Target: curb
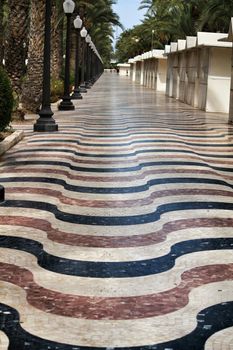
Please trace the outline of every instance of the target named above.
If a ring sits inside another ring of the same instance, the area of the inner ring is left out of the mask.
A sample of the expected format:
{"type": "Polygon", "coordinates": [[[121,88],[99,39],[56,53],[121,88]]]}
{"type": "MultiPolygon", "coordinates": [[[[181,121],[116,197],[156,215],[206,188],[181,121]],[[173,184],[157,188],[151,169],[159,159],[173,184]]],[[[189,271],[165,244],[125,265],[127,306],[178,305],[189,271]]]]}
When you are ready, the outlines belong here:
{"type": "Polygon", "coordinates": [[[1,142],[0,143],[0,155],[2,155],[6,152],[16,144],[23,139],[24,135],[24,132],[22,131],[15,131],[14,133],[7,137],[1,142]]]}

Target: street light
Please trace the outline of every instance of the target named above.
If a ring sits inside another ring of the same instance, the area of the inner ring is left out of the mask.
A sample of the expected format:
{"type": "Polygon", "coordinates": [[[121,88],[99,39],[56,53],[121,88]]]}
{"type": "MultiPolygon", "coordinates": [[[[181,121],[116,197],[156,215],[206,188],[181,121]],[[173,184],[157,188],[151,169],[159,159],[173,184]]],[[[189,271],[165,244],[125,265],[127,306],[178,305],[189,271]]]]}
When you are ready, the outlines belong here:
{"type": "Polygon", "coordinates": [[[75,69],[75,85],[74,90],[72,95],[72,99],[82,99],[82,96],[80,92],[79,83],[79,76],[80,54],[80,32],[82,25],[83,22],[79,15],[78,15],[74,21],[74,26],[76,30],[76,50],[75,69]]]}
{"type": "Polygon", "coordinates": [[[81,77],[80,92],[82,93],[86,93],[87,91],[85,85],[85,39],[87,35],[87,31],[85,27],[83,27],[80,33],[82,40],[82,60],[81,73],[81,77]]]}
{"type": "Polygon", "coordinates": [[[152,30],[152,34],[151,45],[151,51],[152,51],[154,47],[153,48],[154,44],[154,36],[155,30],[152,30]]]}
{"type": "Polygon", "coordinates": [[[140,40],[138,37],[134,37],[132,38],[135,43],[136,43],[135,48],[136,46],[136,50],[135,50],[137,55],[139,55],[139,51],[138,44],[140,40]]]}
{"type": "Polygon", "coordinates": [[[59,110],[74,110],[75,108],[71,100],[70,91],[70,55],[71,49],[70,51],[71,41],[71,18],[72,14],[74,11],[75,7],[75,3],[71,0],[65,0],[63,4],[63,8],[67,18],[67,22],[66,43],[66,48],[65,69],[64,90],[64,95],[61,102],[58,107],[59,110]]]}
{"type": "Polygon", "coordinates": [[[45,10],[45,19],[44,42],[44,49],[43,76],[42,99],[42,105],[41,109],[39,113],[39,118],[34,125],[34,132],[41,132],[56,131],[58,130],[58,126],[53,118],[53,113],[51,109],[50,98],[50,69],[51,63],[50,65],[51,45],[51,16],[52,2],[51,0],[47,0],[45,10]]]}
{"type": "Polygon", "coordinates": [[[90,74],[91,64],[91,59],[90,48],[89,46],[91,42],[91,36],[88,34],[85,39],[87,45],[86,46],[86,79],[85,86],[87,89],[91,88],[90,74]]]}

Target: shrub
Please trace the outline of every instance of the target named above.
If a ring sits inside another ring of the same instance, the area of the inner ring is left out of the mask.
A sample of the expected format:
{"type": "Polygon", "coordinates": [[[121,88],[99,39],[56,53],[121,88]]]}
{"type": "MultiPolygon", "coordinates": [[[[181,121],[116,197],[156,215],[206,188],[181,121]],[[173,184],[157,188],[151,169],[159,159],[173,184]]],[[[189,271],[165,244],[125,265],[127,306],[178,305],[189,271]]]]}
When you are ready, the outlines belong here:
{"type": "Polygon", "coordinates": [[[63,95],[64,93],[64,84],[62,80],[52,79],[51,82],[51,98],[50,96],[51,103],[57,102],[63,95]]]}
{"type": "MultiPolygon", "coordinates": [[[[71,93],[75,84],[75,72],[72,68],[70,71],[69,83],[70,81],[70,91],[71,93]]],[[[64,70],[64,66],[61,74],[61,77],[60,77],[63,82],[64,85],[65,74],[64,70]]],[[[81,67],[79,67],[79,77],[81,77],[81,67]]]]}
{"type": "Polygon", "coordinates": [[[73,86],[74,86],[75,82],[75,72],[72,70],[71,69],[70,76],[70,85],[73,86]]]}
{"type": "Polygon", "coordinates": [[[14,102],[12,89],[11,86],[10,81],[6,73],[2,67],[0,67],[0,131],[4,131],[4,130],[9,124],[11,120],[11,118],[13,107],[14,102]]]}

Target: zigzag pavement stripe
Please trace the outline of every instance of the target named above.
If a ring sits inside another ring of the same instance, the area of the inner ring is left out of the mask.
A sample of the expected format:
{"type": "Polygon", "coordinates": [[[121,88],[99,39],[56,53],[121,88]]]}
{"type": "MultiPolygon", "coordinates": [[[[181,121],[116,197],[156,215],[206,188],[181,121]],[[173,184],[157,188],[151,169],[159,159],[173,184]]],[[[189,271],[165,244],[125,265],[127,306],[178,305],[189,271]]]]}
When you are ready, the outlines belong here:
{"type": "Polygon", "coordinates": [[[70,294],[78,296],[84,296],[88,297],[93,296],[101,298],[116,298],[137,297],[143,295],[148,295],[155,294],[170,290],[181,283],[181,276],[186,270],[190,270],[204,266],[210,266],[218,264],[232,264],[232,255],[225,250],[220,250],[193,252],[188,256],[182,256],[177,259],[174,268],[159,274],[129,278],[90,278],[73,276],[61,274],[44,269],[39,266],[36,258],[32,255],[22,251],[18,251],[14,249],[0,248],[0,259],[1,263],[13,265],[29,271],[33,274],[34,281],[40,286],[46,289],[63,294],[70,294]],[[93,295],[93,289],[95,293],[93,295]]]}
{"type": "MultiPolygon", "coordinates": [[[[193,133],[192,135],[188,134],[182,134],[169,132],[162,131],[164,130],[152,132],[151,128],[147,130],[142,130],[139,132],[132,129],[128,133],[120,134],[114,133],[110,133],[109,135],[105,132],[101,135],[102,134],[89,133],[89,128],[84,132],[75,132],[74,130],[79,127],[75,126],[77,125],[73,125],[66,129],[66,131],[62,130],[62,135],[75,136],[79,136],[83,138],[87,138],[99,139],[111,139],[115,140],[117,139],[122,140],[130,138],[138,139],[142,137],[140,135],[148,137],[156,135],[163,136],[167,138],[172,138],[174,137],[179,139],[188,138],[200,140],[207,139],[215,139],[215,138],[223,140],[224,142],[229,140],[229,135],[233,135],[233,134],[226,133],[218,134],[216,133],[212,135],[201,135],[193,133]]],[[[38,137],[34,135],[33,139],[43,139],[42,136],[38,137]]],[[[48,138],[52,135],[45,133],[44,138],[48,138]]],[[[16,152],[21,152],[20,150],[16,152]]],[[[82,129],[80,126],[80,130],[82,129]]],[[[56,134],[59,135],[61,134],[56,134]]]]}
{"type": "Polygon", "coordinates": [[[126,278],[152,275],[167,271],[173,268],[177,258],[190,253],[203,251],[224,250],[233,250],[233,238],[199,239],[180,242],[172,246],[169,253],[163,256],[157,258],[139,261],[115,262],[111,262],[97,261],[97,262],[78,260],[67,259],[52,255],[44,251],[42,244],[34,240],[16,237],[4,236],[0,236],[0,247],[4,248],[20,250],[32,254],[37,258],[39,266],[47,270],[67,275],[94,278],[126,278]]]}
{"type": "Polygon", "coordinates": [[[129,146],[133,145],[150,143],[155,144],[153,143],[171,144],[176,143],[174,144],[179,144],[187,146],[193,146],[204,147],[208,148],[212,147],[216,148],[216,149],[225,147],[227,148],[231,148],[233,147],[233,143],[231,144],[228,143],[224,144],[215,143],[211,143],[211,145],[204,143],[197,143],[175,140],[156,139],[156,140],[152,139],[146,140],[148,139],[143,139],[127,142],[113,143],[94,143],[90,142],[90,143],[72,139],[67,138],[67,139],[61,137],[56,139],[50,138],[42,139],[44,138],[28,140],[28,143],[33,143],[54,142],[76,143],[79,146],[102,147],[120,147],[129,146]]]}
{"type": "Polygon", "coordinates": [[[86,234],[70,233],[53,227],[50,221],[38,218],[9,215],[0,216],[0,225],[10,225],[36,229],[38,228],[46,233],[49,240],[59,243],[73,246],[99,248],[123,248],[138,247],[157,244],[161,243],[168,239],[169,235],[172,238],[172,234],[179,231],[196,229],[197,230],[201,228],[212,228],[210,229],[219,228],[229,228],[233,227],[233,218],[205,218],[201,217],[197,218],[182,219],[164,223],[162,227],[156,231],[149,233],[127,235],[121,236],[119,231],[118,236],[106,236],[99,234],[95,236],[86,234]]]}
{"type": "Polygon", "coordinates": [[[198,184],[198,185],[202,184],[224,186],[233,189],[233,185],[226,181],[222,180],[207,178],[190,177],[184,178],[180,177],[160,178],[146,181],[146,184],[136,186],[118,187],[95,187],[79,186],[68,183],[63,179],[48,177],[42,177],[34,176],[36,177],[22,176],[23,177],[17,176],[9,176],[0,178],[1,183],[15,183],[19,182],[30,183],[53,184],[61,186],[68,191],[84,193],[111,194],[126,194],[144,192],[148,191],[152,186],[166,185],[171,184],[180,184],[185,185],[198,184]]]}
{"type": "Polygon", "coordinates": [[[180,211],[199,210],[211,210],[228,211],[233,211],[233,203],[223,202],[207,202],[203,201],[170,203],[161,205],[157,207],[155,211],[148,213],[139,215],[129,216],[94,216],[75,214],[59,210],[56,205],[37,201],[26,201],[12,200],[8,200],[0,204],[0,207],[5,208],[32,208],[37,210],[46,211],[51,213],[59,220],[64,222],[76,224],[80,225],[99,226],[128,226],[135,225],[146,224],[159,221],[163,214],[180,211]]]}
{"type": "MultiPolygon", "coordinates": [[[[85,260],[96,262],[96,261],[107,262],[123,262],[138,261],[154,259],[169,253],[171,247],[179,242],[187,241],[189,239],[195,240],[198,239],[202,239],[233,238],[232,229],[231,227],[222,227],[221,229],[207,228],[202,227],[201,229],[183,229],[172,233],[166,242],[158,243],[155,242],[149,245],[128,248],[127,245],[121,249],[111,248],[111,249],[104,247],[98,248],[90,246],[84,250],[82,246],[76,245],[67,245],[65,240],[61,243],[57,243],[49,239],[46,231],[43,231],[40,227],[30,228],[19,226],[13,224],[5,226],[0,226],[0,235],[12,237],[17,237],[34,240],[43,245],[43,250],[47,252],[48,254],[68,259],[77,259],[80,261],[87,261],[85,260]]],[[[124,237],[120,238],[124,241],[124,237]]]]}
{"type": "Polygon", "coordinates": [[[203,310],[197,315],[197,326],[192,332],[183,337],[167,342],[148,346],[128,347],[93,347],[61,344],[43,339],[35,336],[25,331],[20,324],[20,318],[18,312],[14,309],[4,304],[0,304],[0,329],[8,336],[10,343],[8,350],[28,350],[29,346],[34,350],[60,350],[163,350],[167,349],[180,350],[185,350],[189,349],[196,350],[204,350],[206,341],[215,333],[225,328],[232,327],[233,323],[232,315],[233,311],[233,302],[225,302],[210,307],[203,310]]]}
{"type": "MultiPolygon", "coordinates": [[[[111,176],[98,176],[82,175],[74,174],[72,171],[62,170],[62,168],[48,168],[44,169],[32,167],[28,169],[22,168],[17,167],[17,174],[22,173],[26,174],[30,174],[30,178],[35,174],[42,174],[45,178],[48,173],[52,179],[52,175],[59,176],[63,176],[68,179],[73,180],[88,182],[93,182],[97,183],[104,182],[102,183],[115,182],[125,182],[129,183],[134,182],[134,184],[137,180],[141,180],[150,179],[153,175],[168,174],[174,176],[178,174],[190,174],[193,176],[195,173],[201,180],[201,175],[203,179],[205,175],[211,175],[211,176],[232,181],[233,180],[233,176],[228,175],[224,174],[220,174],[211,170],[207,170],[191,168],[183,169],[157,169],[140,172],[139,174],[135,174],[132,176],[120,176],[118,175],[113,177],[111,176]]],[[[15,178],[15,173],[12,173],[12,167],[5,167],[1,172],[1,174],[7,174],[11,177],[15,178]]]]}
{"type": "MultiPolygon", "coordinates": [[[[230,154],[224,154],[227,152],[217,153],[202,153],[191,150],[186,150],[182,148],[178,149],[170,148],[172,149],[161,149],[157,148],[155,149],[151,149],[136,150],[132,152],[128,153],[123,152],[123,150],[120,154],[116,153],[111,153],[108,151],[105,153],[98,153],[96,149],[96,153],[86,152],[76,151],[72,151],[72,147],[64,153],[71,153],[78,157],[82,157],[111,158],[134,157],[141,154],[165,154],[176,154],[193,155],[198,157],[198,158],[202,157],[204,161],[204,159],[209,158],[228,159],[232,159],[233,156],[230,154]]],[[[58,147],[62,145],[66,145],[66,143],[58,143],[54,144],[52,143],[55,153],[58,147]]],[[[21,161],[16,161],[16,165],[17,164],[28,164],[31,162],[21,161]]],[[[14,165],[15,163],[7,162],[3,165],[14,165]]],[[[39,148],[34,151],[43,151],[39,148]]],[[[54,153],[50,149],[49,152],[54,153]]],[[[141,164],[141,167],[146,165],[141,164]]],[[[50,145],[48,141],[46,142],[50,145]]]]}
{"type": "Polygon", "coordinates": [[[67,162],[53,161],[28,161],[24,160],[26,161],[10,162],[3,165],[6,166],[31,166],[36,165],[57,166],[61,166],[69,168],[78,172],[109,173],[114,173],[139,171],[146,167],[175,166],[183,166],[188,167],[186,166],[206,167],[218,171],[233,172],[233,168],[229,167],[222,167],[214,166],[208,163],[181,161],[168,161],[152,162],[148,162],[142,163],[138,165],[130,167],[118,168],[91,168],[85,167],[75,166],[67,162]]]}
{"type": "Polygon", "coordinates": [[[135,296],[131,297],[114,297],[106,298],[81,296],[68,294],[63,294],[43,288],[34,282],[32,273],[26,269],[4,263],[0,263],[0,267],[1,281],[12,283],[24,289],[27,295],[27,301],[33,306],[43,311],[68,317],[98,320],[106,319],[109,320],[129,320],[152,317],[168,314],[185,307],[189,302],[189,292],[193,289],[206,284],[228,280],[233,280],[233,264],[225,264],[197,267],[182,273],[180,284],[172,289],[155,294],[135,296]]]}

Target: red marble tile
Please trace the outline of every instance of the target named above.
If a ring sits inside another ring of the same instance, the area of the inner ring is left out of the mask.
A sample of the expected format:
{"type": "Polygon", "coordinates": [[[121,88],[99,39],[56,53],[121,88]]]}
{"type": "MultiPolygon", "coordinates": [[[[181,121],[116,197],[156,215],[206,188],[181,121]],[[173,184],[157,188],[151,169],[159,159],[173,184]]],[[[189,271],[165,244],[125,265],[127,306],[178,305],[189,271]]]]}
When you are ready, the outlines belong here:
{"type": "Polygon", "coordinates": [[[33,306],[46,312],[74,318],[123,320],[153,317],[170,313],[178,310],[188,304],[188,297],[191,290],[204,284],[233,279],[233,264],[226,264],[205,266],[192,269],[183,273],[181,277],[181,283],[173,289],[155,294],[130,297],[117,297],[106,298],[96,297],[76,296],[67,294],[63,294],[40,287],[33,280],[33,276],[31,272],[25,269],[12,265],[0,263],[0,270],[1,280],[15,284],[23,288],[27,287],[25,290],[27,294],[27,300],[33,306]]]}
{"type": "Polygon", "coordinates": [[[0,216],[0,225],[13,225],[33,228],[42,230],[46,232],[49,239],[55,242],[73,246],[104,248],[114,248],[137,247],[151,245],[165,241],[168,235],[179,230],[183,229],[207,227],[233,227],[233,218],[213,218],[209,219],[205,218],[189,219],[178,220],[164,224],[160,230],[147,234],[128,236],[97,236],[67,233],[58,229],[54,229],[51,224],[47,220],[31,218],[20,216],[0,216]]]}
{"type": "Polygon", "coordinates": [[[96,200],[74,199],[63,195],[61,191],[52,190],[43,188],[23,187],[7,187],[7,193],[21,193],[25,192],[27,193],[44,195],[54,197],[58,199],[61,202],[68,205],[74,205],[87,207],[104,208],[128,208],[148,205],[153,204],[154,199],[173,196],[185,196],[183,195],[191,196],[195,195],[210,196],[222,196],[231,197],[233,196],[233,192],[224,190],[206,189],[183,189],[171,190],[155,191],[149,196],[142,199],[126,200],[96,200]]]}

